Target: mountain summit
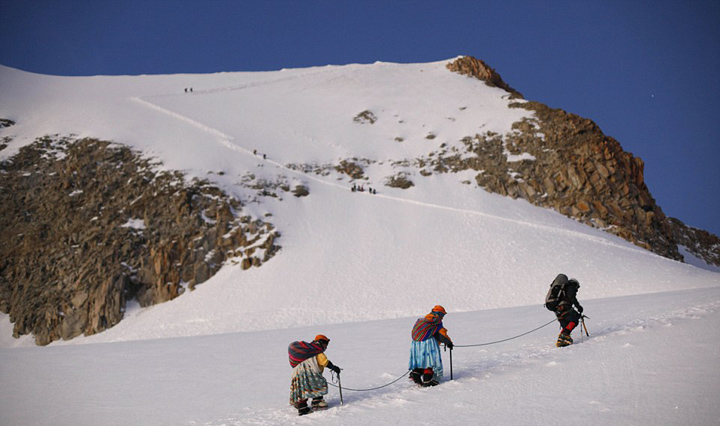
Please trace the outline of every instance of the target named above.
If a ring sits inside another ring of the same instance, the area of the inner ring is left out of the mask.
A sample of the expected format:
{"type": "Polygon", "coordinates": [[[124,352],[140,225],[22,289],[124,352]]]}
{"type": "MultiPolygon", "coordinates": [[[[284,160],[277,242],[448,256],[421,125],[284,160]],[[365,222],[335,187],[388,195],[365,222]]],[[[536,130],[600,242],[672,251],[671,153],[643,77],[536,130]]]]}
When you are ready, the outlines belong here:
{"type": "Polygon", "coordinates": [[[3,96],[0,100],[2,173],[2,193],[0,310],[14,323],[14,336],[33,335],[39,344],[91,334],[87,341],[120,340],[257,330],[412,316],[419,306],[438,304],[466,311],[541,303],[542,289],[560,270],[592,284],[585,296],[596,298],[718,284],[718,274],[679,263],[684,257],[718,265],[718,238],[691,230],[662,214],[643,179],[643,164],[590,120],[525,99],[483,61],[463,57],[429,64],[344,65],[257,73],[77,78],[42,76],[0,66],[3,96]],[[141,308],[172,299],[148,311],[141,308]]]}

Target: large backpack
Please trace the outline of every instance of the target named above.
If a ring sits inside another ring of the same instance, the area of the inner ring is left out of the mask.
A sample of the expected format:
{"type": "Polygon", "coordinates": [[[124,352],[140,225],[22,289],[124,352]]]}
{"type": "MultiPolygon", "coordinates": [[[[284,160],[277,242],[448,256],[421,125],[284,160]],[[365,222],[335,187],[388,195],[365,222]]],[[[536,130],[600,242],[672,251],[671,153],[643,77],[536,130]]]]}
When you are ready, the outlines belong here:
{"type": "Polygon", "coordinates": [[[293,368],[307,359],[308,359],[325,351],[319,344],[314,342],[296,341],[291,343],[288,348],[289,362],[293,368]]]}
{"type": "Polygon", "coordinates": [[[547,293],[544,306],[549,310],[555,312],[560,302],[563,300],[564,296],[565,287],[568,282],[568,277],[564,274],[559,274],[551,284],[548,293],[547,293]]]}

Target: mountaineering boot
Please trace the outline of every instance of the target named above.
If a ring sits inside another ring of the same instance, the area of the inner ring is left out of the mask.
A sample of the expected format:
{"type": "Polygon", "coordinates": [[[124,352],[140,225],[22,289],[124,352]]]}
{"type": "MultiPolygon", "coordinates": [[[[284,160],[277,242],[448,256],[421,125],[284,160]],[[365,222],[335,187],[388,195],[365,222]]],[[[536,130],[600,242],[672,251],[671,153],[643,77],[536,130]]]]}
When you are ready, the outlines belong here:
{"type": "Polygon", "coordinates": [[[424,370],[422,377],[422,381],[421,386],[426,387],[435,386],[438,384],[438,380],[434,380],[434,373],[432,369],[428,368],[424,370]]]}
{"type": "Polygon", "coordinates": [[[421,385],[422,383],[422,369],[415,369],[411,371],[410,375],[410,379],[416,384],[421,385]]]}
{"type": "Polygon", "coordinates": [[[298,402],[297,407],[298,411],[298,415],[301,416],[308,414],[312,412],[311,408],[307,406],[307,402],[306,400],[304,401],[298,402]]]}
{"type": "Polygon", "coordinates": [[[313,411],[324,410],[328,408],[328,404],[323,400],[323,397],[319,397],[317,398],[313,398],[312,403],[312,409],[313,411]]]}
{"type": "Polygon", "coordinates": [[[573,340],[569,334],[565,332],[561,332],[558,337],[558,339],[556,343],[556,347],[563,347],[568,346],[573,344],[573,340]]]}

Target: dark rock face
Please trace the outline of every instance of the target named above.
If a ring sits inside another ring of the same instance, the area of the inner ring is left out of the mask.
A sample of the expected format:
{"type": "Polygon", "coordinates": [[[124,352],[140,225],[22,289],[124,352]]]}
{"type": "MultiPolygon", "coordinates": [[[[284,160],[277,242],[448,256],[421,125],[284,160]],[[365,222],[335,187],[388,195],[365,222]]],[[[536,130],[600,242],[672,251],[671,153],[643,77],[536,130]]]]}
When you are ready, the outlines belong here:
{"type": "Polygon", "coordinates": [[[709,264],[720,267],[720,238],[717,236],[704,230],[688,226],[676,218],[669,218],[673,228],[673,235],[676,242],[681,245],[687,248],[687,250],[695,256],[703,260],[709,264]]]}
{"type": "Polygon", "coordinates": [[[517,195],[539,205],[551,208],[590,225],[604,229],[633,243],[666,257],[678,260],[682,259],[673,241],[671,227],[665,215],[656,203],[644,181],[644,164],[642,160],[625,151],[615,139],[605,136],[596,124],[587,119],[534,102],[529,102],[515,105],[535,112],[537,120],[518,123],[514,127],[520,132],[505,143],[511,153],[529,152],[536,160],[515,162],[510,167],[522,181],[508,187],[517,187],[517,195]]]}
{"type": "MultiPolygon", "coordinates": [[[[15,122],[11,120],[3,118],[0,118],[0,129],[13,126],[15,122]]],[[[7,147],[8,143],[11,139],[10,137],[2,137],[4,138],[0,138],[0,151],[1,151],[7,147]]]]}
{"type": "Polygon", "coordinates": [[[522,94],[514,89],[504,82],[500,75],[483,61],[469,56],[465,56],[459,58],[452,62],[447,64],[447,68],[451,71],[467,76],[476,78],[485,82],[488,86],[500,88],[511,94],[511,98],[523,98],[522,94]]]}
{"type": "Polygon", "coordinates": [[[239,263],[246,269],[269,260],[280,248],[274,243],[279,235],[271,224],[240,215],[242,205],[206,181],[185,182],[181,173],[161,171],[126,147],[92,139],[76,140],[46,136],[21,150],[16,156],[0,164],[0,311],[10,314],[15,336],[33,333],[38,344],[44,345],[56,340],[97,333],[113,326],[122,319],[127,299],[136,298],[143,307],[170,300],[208,279],[227,261],[239,263]]]}
{"type": "Polygon", "coordinates": [[[406,174],[401,172],[396,175],[391,176],[386,179],[385,184],[386,186],[391,187],[403,189],[407,189],[415,185],[411,180],[410,180],[406,174]]]}
{"type": "MultiPolygon", "coordinates": [[[[514,124],[514,132],[504,136],[490,133],[465,137],[463,141],[468,152],[476,153],[476,157],[468,158],[460,153],[443,151],[433,158],[419,160],[421,165],[430,164],[435,172],[452,172],[470,169],[477,170],[476,182],[488,191],[526,200],[536,205],[550,208],[589,225],[603,229],[662,256],[677,260],[683,259],[676,246],[681,243],[687,247],[703,247],[695,249],[706,262],[720,266],[720,248],[715,235],[691,230],[678,221],[670,220],[656,203],[644,181],[642,160],[623,150],[619,142],[603,134],[599,127],[592,121],[537,102],[515,102],[511,107],[528,109],[536,116],[514,124]]],[[[481,61],[466,57],[449,64],[448,69],[478,78],[514,94],[518,93],[506,85],[495,72],[481,61]]]]}

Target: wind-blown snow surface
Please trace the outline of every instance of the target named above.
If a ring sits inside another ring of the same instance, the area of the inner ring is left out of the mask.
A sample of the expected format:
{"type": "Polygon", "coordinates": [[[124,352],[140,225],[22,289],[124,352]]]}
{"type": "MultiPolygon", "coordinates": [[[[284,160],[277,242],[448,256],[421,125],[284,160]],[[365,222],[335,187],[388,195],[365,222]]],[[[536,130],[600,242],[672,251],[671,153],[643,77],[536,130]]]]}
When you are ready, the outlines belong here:
{"type": "MultiPolygon", "coordinates": [[[[0,423],[7,426],[160,425],[353,425],[392,424],[402,426],[445,424],[546,425],[558,423],[593,425],[717,425],[720,420],[720,371],[717,366],[720,348],[720,287],[585,301],[589,339],[574,332],[575,346],[559,349],[553,346],[558,330],[554,324],[521,338],[496,345],[473,348],[456,348],[453,352],[453,379],[435,388],[419,389],[404,379],[383,389],[358,393],[347,389],[365,389],[388,383],[406,372],[412,318],[269,331],[128,342],[34,348],[1,349],[0,423]],[[340,407],[338,388],[329,389],[330,410],[301,418],[288,404],[290,367],[285,353],[288,342],[299,339],[310,339],[320,330],[332,339],[327,356],[341,367],[344,405],[340,407]]],[[[495,310],[448,314],[444,323],[457,344],[485,343],[524,333],[554,318],[539,305],[495,310]]],[[[449,380],[449,351],[443,356],[449,380]]]]}
{"type": "MultiPolygon", "coordinates": [[[[259,73],[121,77],[64,78],[34,75],[0,66],[0,116],[19,123],[0,132],[14,139],[0,154],[5,159],[38,136],[58,133],[101,138],[127,144],[161,160],[165,167],[216,181],[225,190],[246,202],[245,212],[273,222],[281,232],[281,252],[263,266],[245,271],[229,263],[209,281],[171,302],[141,310],[131,305],[122,323],[99,335],[77,339],[49,347],[1,349],[0,424],[148,424],[369,424],[392,420],[407,425],[436,423],[548,424],[563,416],[590,424],[718,424],[717,377],[720,277],[718,273],[662,258],[606,233],[529,204],[487,193],[474,184],[474,173],[423,176],[401,162],[460,145],[461,138],[489,131],[505,135],[527,110],[507,108],[507,93],[445,70],[445,62],[407,65],[381,63],[259,73]],[[592,340],[560,351],[552,346],[558,330],[550,327],[516,341],[482,349],[456,349],[456,381],[434,389],[416,390],[403,381],[376,393],[346,393],[346,406],[298,420],[286,406],[289,370],[284,357],[287,343],[323,332],[333,339],[328,356],[344,368],[343,385],[361,388],[389,382],[406,370],[409,329],[415,318],[440,302],[451,312],[446,322],[458,344],[501,339],[532,329],[553,318],[540,306],[548,285],[559,271],[581,280],[581,298],[591,318],[592,340]],[[331,169],[324,175],[294,171],[289,164],[321,166],[355,158],[367,165],[365,187],[378,188],[378,195],[350,192],[351,181],[331,169]],[[306,184],[311,195],[299,199],[288,193],[258,199],[246,180],[306,184]],[[399,172],[407,172],[416,186],[406,190],[385,187],[384,179],[399,172]],[[354,122],[354,117],[368,109],[378,118],[374,124],[354,122]]],[[[9,338],[11,326],[5,314],[0,320],[0,347],[29,346],[32,340],[9,338]]]]}

